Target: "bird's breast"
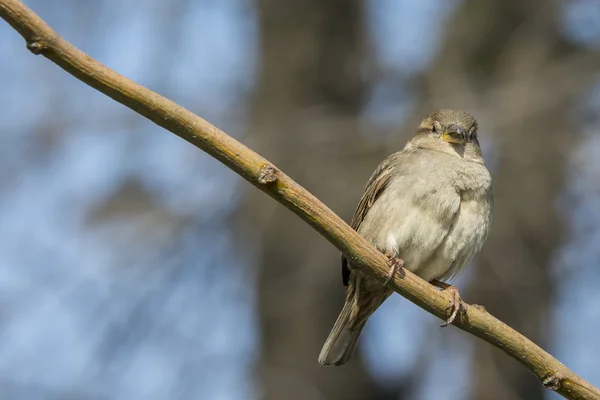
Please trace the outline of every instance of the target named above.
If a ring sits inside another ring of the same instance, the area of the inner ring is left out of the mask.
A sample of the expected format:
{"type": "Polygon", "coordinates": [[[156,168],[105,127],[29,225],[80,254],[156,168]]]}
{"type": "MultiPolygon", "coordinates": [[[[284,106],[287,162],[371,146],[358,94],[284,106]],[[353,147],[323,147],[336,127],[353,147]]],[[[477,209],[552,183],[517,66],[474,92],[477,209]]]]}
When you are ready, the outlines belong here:
{"type": "Polygon", "coordinates": [[[433,279],[446,280],[451,279],[459,275],[473,258],[480,250],[485,241],[491,226],[491,204],[489,196],[482,192],[463,192],[461,196],[460,206],[452,225],[445,239],[432,258],[427,271],[422,274],[424,278],[429,280],[433,279]]]}

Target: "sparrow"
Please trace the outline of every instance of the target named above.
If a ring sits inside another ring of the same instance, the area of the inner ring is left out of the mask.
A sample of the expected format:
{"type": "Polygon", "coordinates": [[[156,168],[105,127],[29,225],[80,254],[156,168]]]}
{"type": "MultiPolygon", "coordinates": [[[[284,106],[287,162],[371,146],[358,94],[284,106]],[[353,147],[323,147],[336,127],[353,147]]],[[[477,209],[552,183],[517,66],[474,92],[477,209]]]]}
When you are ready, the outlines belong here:
{"type": "Polygon", "coordinates": [[[470,114],[461,111],[442,109],[427,116],[420,124],[416,132],[403,149],[386,158],[377,168],[369,180],[351,222],[351,227],[388,257],[390,269],[387,282],[383,282],[354,268],[342,254],[342,276],[344,285],[348,287],[344,306],[319,355],[319,364],[326,366],[343,365],[351,359],[366,321],[393,292],[387,285],[399,268],[405,268],[443,290],[449,291],[452,300],[450,317],[442,326],[451,325],[461,308],[461,300],[457,288],[445,282],[457,277],[480,250],[486,239],[491,226],[493,203],[490,174],[484,163],[477,135],[478,123],[470,114]]]}

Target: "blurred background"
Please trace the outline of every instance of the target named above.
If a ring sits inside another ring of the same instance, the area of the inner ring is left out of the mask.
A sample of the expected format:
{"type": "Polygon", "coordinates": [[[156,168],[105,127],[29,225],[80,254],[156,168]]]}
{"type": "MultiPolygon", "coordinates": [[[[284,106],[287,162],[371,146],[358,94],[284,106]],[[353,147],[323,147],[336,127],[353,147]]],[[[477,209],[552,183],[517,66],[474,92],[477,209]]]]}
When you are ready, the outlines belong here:
{"type": "MultiPolygon", "coordinates": [[[[10,399],[451,399],[556,399],[524,367],[493,347],[454,328],[438,329],[439,321],[396,294],[370,319],[355,360],[344,368],[320,368],[316,358],[344,300],[338,251],[299,219],[202,152],[68,75],[44,58],[31,56],[20,36],[2,21],[0,28],[0,306],[0,397],[10,399]]],[[[592,0],[532,1],[482,0],[135,0],[28,0],[28,5],[73,44],[108,66],[199,114],[269,159],[349,221],[368,177],[385,156],[401,148],[424,116],[438,107],[465,109],[478,117],[484,154],[494,177],[495,203],[493,233],[475,263],[456,283],[467,302],[479,304],[535,341],[596,386],[600,385],[600,292],[598,288],[600,254],[600,2],[592,0]]]]}

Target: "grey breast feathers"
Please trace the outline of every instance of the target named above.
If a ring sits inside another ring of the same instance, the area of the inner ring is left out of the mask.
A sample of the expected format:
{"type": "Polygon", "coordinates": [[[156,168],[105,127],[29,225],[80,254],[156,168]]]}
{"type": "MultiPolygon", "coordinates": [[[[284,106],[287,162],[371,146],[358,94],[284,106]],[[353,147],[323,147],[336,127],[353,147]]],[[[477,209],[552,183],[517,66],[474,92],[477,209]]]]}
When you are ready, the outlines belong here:
{"type": "MultiPolygon", "coordinates": [[[[391,156],[381,164],[390,171],[389,178],[381,192],[365,214],[358,228],[359,233],[381,250],[401,257],[405,262],[405,267],[427,280],[444,278],[457,263],[465,264],[473,254],[472,248],[480,247],[477,242],[484,240],[488,229],[485,223],[479,221],[471,215],[462,223],[463,198],[473,190],[472,185],[467,183],[483,169],[489,178],[484,165],[465,161],[458,157],[434,150],[420,149],[406,149],[391,156]],[[463,241],[456,240],[455,234],[463,235],[467,230],[469,224],[482,225],[474,235],[465,237],[463,241]]],[[[475,210],[484,219],[488,219],[485,208],[475,210]]]]}

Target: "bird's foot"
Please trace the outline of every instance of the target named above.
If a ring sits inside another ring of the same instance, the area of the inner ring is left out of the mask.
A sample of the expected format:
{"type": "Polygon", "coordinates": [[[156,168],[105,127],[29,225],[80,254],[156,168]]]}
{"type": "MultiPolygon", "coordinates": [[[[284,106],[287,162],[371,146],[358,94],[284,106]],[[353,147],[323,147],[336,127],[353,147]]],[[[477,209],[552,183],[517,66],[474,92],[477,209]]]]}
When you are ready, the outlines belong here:
{"type": "Polygon", "coordinates": [[[404,262],[403,260],[392,255],[386,252],[387,253],[383,253],[388,257],[388,259],[387,263],[390,269],[389,269],[386,280],[384,281],[383,286],[387,286],[392,280],[397,272],[403,268],[404,262]]]}
{"type": "Polygon", "coordinates": [[[439,281],[435,280],[431,282],[434,286],[436,286],[449,293],[451,297],[451,302],[450,306],[446,310],[446,312],[451,312],[450,317],[439,327],[445,327],[453,323],[456,318],[459,312],[463,313],[465,310],[458,290],[455,286],[439,281]]]}

